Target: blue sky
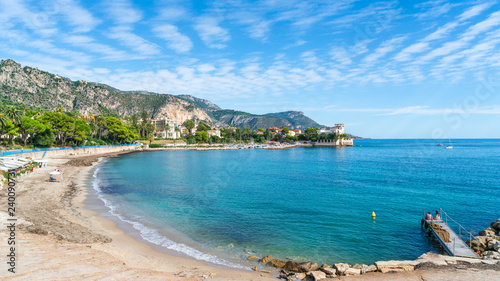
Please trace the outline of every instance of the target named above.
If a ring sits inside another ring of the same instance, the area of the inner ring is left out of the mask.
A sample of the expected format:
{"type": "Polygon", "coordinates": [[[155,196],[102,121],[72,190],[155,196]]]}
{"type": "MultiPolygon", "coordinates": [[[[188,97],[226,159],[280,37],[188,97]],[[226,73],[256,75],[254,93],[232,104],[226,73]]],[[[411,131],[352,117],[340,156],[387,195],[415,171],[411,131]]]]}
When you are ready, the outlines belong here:
{"type": "Polygon", "coordinates": [[[11,58],[21,63],[78,80],[102,82],[123,90],[146,90],[160,93],[192,95],[210,100],[224,108],[236,109],[259,114],[298,109],[325,126],[343,121],[350,133],[373,138],[500,138],[500,4],[495,1],[343,1],[272,0],[252,1],[226,0],[194,1],[96,1],[56,0],[22,1],[0,0],[0,59],[11,58]]]}

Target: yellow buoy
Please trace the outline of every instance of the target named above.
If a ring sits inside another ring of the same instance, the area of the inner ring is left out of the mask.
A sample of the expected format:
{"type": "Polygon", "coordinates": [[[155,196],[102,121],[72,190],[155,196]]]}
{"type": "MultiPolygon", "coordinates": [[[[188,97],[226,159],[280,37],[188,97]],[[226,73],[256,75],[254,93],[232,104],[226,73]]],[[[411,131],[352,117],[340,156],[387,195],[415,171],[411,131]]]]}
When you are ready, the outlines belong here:
{"type": "Polygon", "coordinates": [[[375,212],[373,211],[371,216],[373,217],[371,218],[375,218],[376,216],[375,212]]]}

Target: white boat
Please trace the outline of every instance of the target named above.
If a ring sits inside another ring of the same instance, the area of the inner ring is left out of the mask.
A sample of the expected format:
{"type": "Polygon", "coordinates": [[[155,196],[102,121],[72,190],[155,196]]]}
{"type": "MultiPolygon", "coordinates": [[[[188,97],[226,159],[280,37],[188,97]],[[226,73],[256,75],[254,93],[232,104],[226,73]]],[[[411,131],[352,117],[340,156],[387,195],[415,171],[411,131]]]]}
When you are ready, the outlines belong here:
{"type": "Polygon", "coordinates": [[[449,139],[449,145],[444,148],[447,149],[453,149],[453,146],[451,144],[451,139],[449,139]]]}

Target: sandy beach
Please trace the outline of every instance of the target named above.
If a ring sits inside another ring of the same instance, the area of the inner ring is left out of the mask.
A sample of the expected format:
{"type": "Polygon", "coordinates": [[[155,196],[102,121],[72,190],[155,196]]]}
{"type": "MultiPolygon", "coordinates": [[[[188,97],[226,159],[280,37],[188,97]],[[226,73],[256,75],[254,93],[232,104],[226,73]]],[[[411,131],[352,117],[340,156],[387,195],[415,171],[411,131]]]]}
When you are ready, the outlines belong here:
{"type": "MultiPolygon", "coordinates": [[[[93,166],[103,157],[115,156],[121,153],[86,156],[69,156],[50,159],[48,165],[20,178],[16,184],[16,212],[17,218],[15,234],[16,244],[16,258],[15,273],[9,272],[7,262],[9,232],[5,226],[0,232],[0,254],[3,258],[0,268],[0,279],[5,280],[127,280],[134,279],[159,280],[277,280],[280,271],[264,272],[246,271],[217,267],[192,259],[169,254],[159,251],[149,244],[139,241],[128,235],[112,220],[99,216],[84,205],[88,188],[87,183],[93,166]],[[48,182],[48,173],[56,168],[63,169],[65,178],[60,182],[48,182]]],[[[371,273],[359,276],[337,277],[336,280],[500,280],[499,264],[490,267],[472,266],[457,266],[438,268],[428,268],[407,272],[383,274],[379,273],[371,273]]],[[[0,219],[3,225],[7,225],[7,194],[5,186],[0,192],[0,219]]]]}

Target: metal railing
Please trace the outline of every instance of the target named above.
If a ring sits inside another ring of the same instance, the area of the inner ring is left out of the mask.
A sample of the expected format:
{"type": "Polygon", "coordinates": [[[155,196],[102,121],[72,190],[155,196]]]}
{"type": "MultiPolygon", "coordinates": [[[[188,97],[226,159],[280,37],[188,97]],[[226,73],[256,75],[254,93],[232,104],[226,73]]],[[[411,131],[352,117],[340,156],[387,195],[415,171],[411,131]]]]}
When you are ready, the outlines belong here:
{"type": "MultiPolygon", "coordinates": [[[[472,249],[473,238],[474,236],[471,232],[466,229],[459,223],[452,218],[441,208],[439,210],[441,218],[441,222],[445,223],[449,228],[449,229],[457,234],[458,232],[458,238],[464,241],[463,236],[467,237],[468,235],[469,240],[469,244],[463,243],[468,247],[474,252],[472,249]]],[[[456,239],[454,236],[452,243],[453,254],[456,253],[456,239]]],[[[441,229],[437,229],[439,230],[434,230],[439,237],[440,235],[441,229]]],[[[425,208],[423,214],[425,220],[426,217],[425,208]]],[[[441,245],[446,249],[445,245],[441,245]]],[[[440,244],[442,239],[439,239],[440,244]]],[[[479,244],[479,240],[477,243],[479,244]]],[[[442,242],[445,243],[445,241],[442,242]]],[[[440,221],[435,221],[438,222],[440,221]]]]}
{"type": "MultiPolygon", "coordinates": [[[[469,236],[469,241],[468,239],[470,246],[465,243],[472,251],[473,234],[462,226],[462,225],[453,219],[444,211],[440,207],[440,213],[442,217],[442,218],[445,222],[450,228],[451,229],[455,228],[455,229],[459,231],[454,233],[458,233],[458,237],[463,241],[464,240],[462,236],[463,235],[465,235],[465,237],[469,236]],[[451,221],[452,223],[453,221],[453,225],[450,225],[451,221]]],[[[454,252],[455,250],[455,242],[453,246],[454,248],[454,252]]],[[[479,243],[478,241],[478,245],[479,247],[479,243]]]]}

